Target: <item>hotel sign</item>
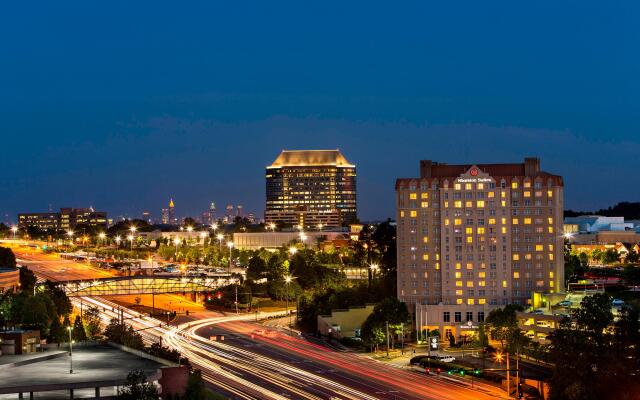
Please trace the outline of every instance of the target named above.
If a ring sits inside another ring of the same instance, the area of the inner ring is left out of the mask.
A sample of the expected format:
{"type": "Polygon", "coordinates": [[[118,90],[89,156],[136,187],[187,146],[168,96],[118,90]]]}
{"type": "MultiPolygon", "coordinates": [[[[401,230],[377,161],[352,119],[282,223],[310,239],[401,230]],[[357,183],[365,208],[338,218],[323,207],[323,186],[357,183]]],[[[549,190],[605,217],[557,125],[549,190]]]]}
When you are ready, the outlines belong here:
{"type": "Polygon", "coordinates": [[[493,178],[491,178],[489,174],[482,172],[478,167],[474,165],[468,170],[463,174],[456,178],[455,183],[487,183],[494,182],[493,178]]]}

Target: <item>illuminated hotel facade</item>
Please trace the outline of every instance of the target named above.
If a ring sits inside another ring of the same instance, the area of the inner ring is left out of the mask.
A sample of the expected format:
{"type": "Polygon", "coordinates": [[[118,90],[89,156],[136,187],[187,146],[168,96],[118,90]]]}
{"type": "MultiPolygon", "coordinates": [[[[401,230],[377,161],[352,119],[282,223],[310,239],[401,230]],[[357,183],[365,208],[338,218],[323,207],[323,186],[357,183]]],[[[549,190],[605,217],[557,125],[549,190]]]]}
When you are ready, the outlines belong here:
{"type": "Polygon", "coordinates": [[[539,158],[525,158],[523,163],[505,164],[448,165],[427,160],[420,161],[420,178],[398,179],[396,183],[397,227],[397,260],[398,296],[414,315],[416,327],[439,330],[443,338],[452,334],[458,338],[472,333],[492,309],[514,303],[528,307],[532,292],[555,292],[564,290],[563,249],[563,178],[541,171],[539,158]]]}
{"type": "Polygon", "coordinates": [[[293,226],[314,227],[321,225],[325,227],[338,227],[357,221],[356,188],[356,166],[352,164],[337,150],[317,150],[295,151],[283,150],[276,160],[266,168],[266,202],[265,219],[266,223],[276,223],[293,226]]]}
{"type": "Polygon", "coordinates": [[[37,228],[42,231],[54,232],[60,230],[66,231],[80,227],[102,228],[106,229],[108,222],[106,212],[96,211],[92,208],[61,208],[59,212],[55,213],[51,212],[41,213],[22,213],[18,215],[19,226],[24,229],[29,228],[37,228]]]}

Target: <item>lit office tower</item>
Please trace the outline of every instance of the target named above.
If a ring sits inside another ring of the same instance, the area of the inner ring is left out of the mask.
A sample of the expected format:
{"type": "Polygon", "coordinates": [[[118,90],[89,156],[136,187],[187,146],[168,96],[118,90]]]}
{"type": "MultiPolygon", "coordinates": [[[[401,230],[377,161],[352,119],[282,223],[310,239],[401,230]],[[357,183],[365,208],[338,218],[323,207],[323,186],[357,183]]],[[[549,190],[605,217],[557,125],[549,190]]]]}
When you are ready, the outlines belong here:
{"type": "Polygon", "coordinates": [[[173,200],[174,199],[170,199],[169,206],[168,210],[169,224],[177,225],[178,222],[176,217],[175,214],[175,206],[173,200]]]}
{"type": "Polygon", "coordinates": [[[216,207],[214,202],[211,202],[209,208],[202,213],[202,215],[201,222],[206,225],[211,225],[216,222],[216,207]]]}
{"type": "Polygon", "coordinates": [[[237,205],[236,210],[236,216],[241,217],[243,217],[243,206],[241,205],[237,205]]]}
{"type": "Polygon", "coordinates": [[[169,210],[166,208],[162,208],[161,213],[161,223],[167,225],[165,224],[169,224],[169,210]]]}
{"type": "Polygon", "coordinates": [[[493,308],[512,303],[528,305],[534,292],[554,292],[564,290],[562,221],[563,213],[563,178],[540,170],[540,160],[536,158],[525,158],[524,163],[505,164],[450,165],[428,161],[420,161],[420,178],[398,179],[396,183],[397,207],[397,258],[398,298],[408,304],[417,325],[424,329],[438,329],[444,337],[453,334],[457,337],[469,335],[493,308]]]}
{"type": "Polygon", "coordinates": [[[234,214],[234,209],[233,205],[230,204],[226,206],[226,212],[225,216],[230,220],[233,220],[234,214]]]}
{"type": "Polygon", "coordinates": [[[335,227],[354,222],[357,218],[356,195],[356,167],[352,164],[337,150],[321,150],[293,151],[283,150],[275,161],[266,168],[266,202],[265,219],[267,223],[279,223],[297,226],[314,227],[321,224],[327,227],[335,227]]]}

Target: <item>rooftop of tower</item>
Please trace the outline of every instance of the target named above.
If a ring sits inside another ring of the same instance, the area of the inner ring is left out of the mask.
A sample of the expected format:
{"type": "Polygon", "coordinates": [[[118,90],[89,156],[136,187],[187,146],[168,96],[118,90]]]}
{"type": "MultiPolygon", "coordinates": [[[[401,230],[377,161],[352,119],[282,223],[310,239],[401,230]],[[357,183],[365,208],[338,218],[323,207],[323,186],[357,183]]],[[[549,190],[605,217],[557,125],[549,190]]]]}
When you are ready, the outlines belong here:
{"type": "Polygon", "coordinates": [[[355,167],[355,165],[351,164],[342,154],[338,149],[334,150],[283,150],[274,162],[266,168],[279,168],[285,166],[330,166],[351,167],[355,167]]]}

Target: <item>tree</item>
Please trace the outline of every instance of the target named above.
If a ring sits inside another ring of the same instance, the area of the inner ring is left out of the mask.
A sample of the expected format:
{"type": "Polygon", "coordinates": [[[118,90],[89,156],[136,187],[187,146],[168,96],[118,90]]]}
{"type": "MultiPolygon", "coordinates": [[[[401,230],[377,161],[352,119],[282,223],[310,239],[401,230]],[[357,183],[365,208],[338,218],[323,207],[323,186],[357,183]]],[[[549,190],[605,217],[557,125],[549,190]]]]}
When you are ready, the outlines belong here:
{"type": "Polygon", "coordinates": [[[567,318],[561,322],[560,328],[553,332],[550,337],[551,341],[549,360],[554,366],[550,384],[550,399],[558,400],[632,399],[640,390],[640,382],[636,379],[640,369],[640,359],[637,344],[640,339],[638,319],[638,313],[634,310],[625,310],[619,316],[619,321],[614,323],[611,311],[611,298],[606,294],[596,294],[584,298],[580,308],[573,311],[571,319],[567,318]]]}
{"type": "Polygon", "coordinates": [[[76,342],[83,342],[87,340],[87,336],[81,319],[79,315],[77,315],[74,321],[73,332],[72,330],[73,338],[76,342]]]}
{"type": "Polygon", "coordinates": [[[19,271],[19,279],[20,287],[23,292],[32,293],[34,292],[35,285],[37,281],[35,274],[26,267],[22,266],[19,271]]]}
{"type": "Polygon", "coordinates": [[[375,306],[372,312],[363,323],[362,330],[363,337],[373,338],[374,334],[373,330],[377,328],[386,331],[386,325],[389,324],[389,331],[397,330],[399,326],[403,324],[407,325],[409,318],[409,313],[405,303],[401,302],[395,297],[388,297],[375,306]]]}
{"type": "Polygon", "coordinates": [[[208,394],[203,380],[201,371],[197,369],[191,372],[188,379],[186,388],[185,393],[183,397],[184,400],[208,400],[208,394]]]}
{"type": "Polygon", "coordinates": [[[84,318],[85,330],[88,340],[95,340],[100,338],[102,330],[101,326],[100,311],[97,307],[91,307],[85,311],[83,315],[84,318]]]}
{"type": "Polygon", "coordinates": [[[267,271],[267,265],[263,259],[257,255],[255,255],[249,260],[249,264],[247,270],[247,279],[252,280],[250,281],[255,281],[259,280],[263,278],[267,271]]]}
{"type": "Polygon", "coordinates": [[[640,260],[640,254],[633,249],[631,249],[628,253],[625,258],[625,263],[632,264],[637,264],[640,260]]]}
{"type": "Polygon", "coordinates": [[[65,342],[66,337],[66,333],[65,329],[62,325],[59,318],[54,318],[51,323],[50,328],[50,332],[48,338],[49,342],[53,343],[57,343],[59,344],[65,342]]]}
{"type": "Polygon", "coordinates": [[[134,331],[132,327],[125,324],[121,324],[115,317],[106,328],[104,334],[109,341],[123,345],[135,349],[144,349],[144,344],[142,338],[138,333],[134,331]]]}
{"type": "Polygon", "coordinates": [[[56,284],[48,280],[44,283],[44,291],[51,299],[55,305],[56,310],[57,314],[61,316],[70,314],[73,308],[70,300],[63,289],[56,284]]]}
{"type": "Polygon", "coordinates": [[[365,343],[371,347],[372,352],[377,350],[379,345],[383,343],[385,339],[386,335],[382,328],[375,326],[368,326],[373,323],[367,320],[363,324],[361,328],[361,332],[362,339],[365,343]]]}
{"type": "Polygon", "coordinates": [[[515,304],[511,304],[501,308],[495,309],[490,312],[486,319],[487,324],[491,325],[491,334],[493,338],[499,340],[501,344],[501,347],[504,347],[504,341],[509,337],[509,330],[517,328],[516,311],[522,311],[523,307],[515,304]]]}
{"type": "Polygon", "coordinates": [[[118,399],[125,400],[156,400],[160,397],[156,387],[151,383],[147,382],[147,378],[143,371],[137,370],[133,370],[128,375],[124,387],[118,391],[118,399]]]}
{"type": "Polygon", "coordinates": [[[15,255],[11,249],[10,248],[0,247],[0,267],[4,267],[15,268],[17,264],[16,263],[16,259],[15,255]]]}

